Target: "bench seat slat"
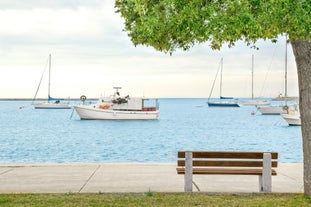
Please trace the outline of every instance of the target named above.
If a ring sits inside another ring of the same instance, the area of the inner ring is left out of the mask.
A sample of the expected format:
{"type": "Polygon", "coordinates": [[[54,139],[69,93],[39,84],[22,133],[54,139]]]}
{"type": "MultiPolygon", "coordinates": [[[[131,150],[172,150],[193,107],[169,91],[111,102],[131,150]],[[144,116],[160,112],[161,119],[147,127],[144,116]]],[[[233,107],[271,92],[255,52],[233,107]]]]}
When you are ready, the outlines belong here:
{"type": "MultiPolygon", "coordinates": [[[[231,152],[213,151],[192,151],[193,153],[193,158],[236,158],[255,159],[262,159],[265,152],[231,152]]],[[[185,158],[185,152],[187,151],[178,151],[178,158],[185,158]]],[[[276,152],[268,152],[271,153],[271,158],[274,159],[278,159],[278,153],[276,152]]]]}
{"type": "MultiPolygon", "coordinates": [[[[238,160],[193,160],[193,166],[214,166],[233,167],[263,167],[263,161],[261,160],[238,160]]],[[[177,163],[178,167],[179,165],[180,167],[185,166],[185,160],[178,160],[177,163]]],[[[272,167],[277,167],[277,161],[272,161],[272,167]]]]}
{"type": "MultiPolygon", "coordinates": [[[[244,169],[238,168],[212,168],[202,167],[200,168],[193,168],[193,174],[213,174],[232,175],[262,175],[262,169],[250,168],[247,169],[243,168],[244,169]]],[[[185,168],[181,167],[177,167],[179,168],[176,168],[178,174],[185,174],[185,168]]],[[[272,169],[272,175],[277,175],[277,173],[275,169],[272,169]]]]}

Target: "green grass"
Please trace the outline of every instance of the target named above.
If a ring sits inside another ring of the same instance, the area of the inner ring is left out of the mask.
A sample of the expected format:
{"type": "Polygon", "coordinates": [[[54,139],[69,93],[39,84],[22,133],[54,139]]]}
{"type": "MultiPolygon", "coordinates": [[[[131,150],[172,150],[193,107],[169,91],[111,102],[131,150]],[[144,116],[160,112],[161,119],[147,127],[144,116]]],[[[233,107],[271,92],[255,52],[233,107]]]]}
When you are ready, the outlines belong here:
{"type": "Polygon", "coordinates": [[[87,207],[91,206],[110,207],[120,207],[124,206],[135,207],[147,207],[151,206],[162,207],[167,207],[171,206],[176,207],[212,207],[216,206],[223,207],[223,206],[246,207],[276,207],[280,206],[284,207],[288,206],[297,207],[303,206],[306,207],[311,206],[311,197],[304,196],[303,194],[279,194],[275,193],[267,194],[258,193],[250,194],[245,194],[203,193],[163,193],[147,192],[145,193],[109,193],[87,194],[72,193],[62,194],[0,194],[0,206],[3,207],[9,206],[10,207],[46,207],[51,206],[55,207],[59,206],[64,207],[87,207]]]}

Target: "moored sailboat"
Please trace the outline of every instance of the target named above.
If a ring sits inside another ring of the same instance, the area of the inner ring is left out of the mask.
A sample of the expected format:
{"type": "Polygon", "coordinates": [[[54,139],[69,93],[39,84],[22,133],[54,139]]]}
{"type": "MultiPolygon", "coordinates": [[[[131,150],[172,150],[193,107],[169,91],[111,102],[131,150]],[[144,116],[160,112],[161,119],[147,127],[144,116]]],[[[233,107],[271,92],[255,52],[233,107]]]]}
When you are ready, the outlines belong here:
{"type": "Polygon", "coordinates": [[[243,101],[242,104],[245,105],[249,105],[247,106],[253,105],[251,106],[266,105],[270,105],[270,101],[266,100],[258,99],[254,99],[254,55],[252,55],[252,82],[251,86],[252,84],[251,91],[251,99],[249,100],[243,101]]]}
{"type": "Polygon", "coordinates": [[[231,101],[222,101],[222,99],[228,99],[232,100],[234,98],[232,97],[228,97],[222,96],[222,78],[223,62],[223,58],[221,58],[220,67],[220,98],[219,96],[220,101],[210,101],[210,100],[213,90],[215,83],[215,81],[217,77],[219,70],[218,68],[212,87],[207,103],[209,107],[240,107],[238,103],[231,101]]]}
{"type": "Polygon", "coordinates": [[[34,103],[37,94],[41,84],[41,82],[44,72],[43,73],[38,87],[34,98],[32,104],[33,105],[35,109],[70,109],[71,107],[68,103],[64,103],[60,102],[65,99],[61,98],[52,98],[50,95],[50,90],[51,64],[51,53],[49,56],[49,74],[48,91],[48,97],[46,102],[38,103],[34,103]]]}
{"type": "MultiPolygon", "coordinates": [[[[296,107],[296,105],[289,106],[287,103],[287,101],[291,99],[285,97],[288,97],[287,95],[287,42],[286,43],[285,46],[285,73],[284,77],[285,93],[285,95],[286,96],[279,100],[285,100],[285,103],[282,105],[264,106],[258,106],[257,108],[259,112],[263,115],[275,115],[286,114],[288,113],[288,109],[291,108],[296,107]]],[[[287,41],[287,36],[286,35],[286,42],[287,41]]]]}

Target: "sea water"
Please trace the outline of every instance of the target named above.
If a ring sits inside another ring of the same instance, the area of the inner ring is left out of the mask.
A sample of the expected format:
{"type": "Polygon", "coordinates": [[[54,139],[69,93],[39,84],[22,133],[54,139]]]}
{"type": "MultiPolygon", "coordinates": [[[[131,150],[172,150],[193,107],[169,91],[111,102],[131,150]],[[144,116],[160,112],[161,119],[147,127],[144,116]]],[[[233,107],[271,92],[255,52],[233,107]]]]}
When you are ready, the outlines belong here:
{"type": "Polygon", "coordinates": [[[278,115],[261,115],[254,106],[242,106],[238,108],[222,108],[208,107],[205,99],[180,99],[159,99],[160,107],[160,115],[158,120],[146,120],[142,121],[130,120],[80,120],[78,116],[73,109],[64,109],[60,110],[54,109],[34,109],[29,101],[0,101],[0,163],[53,163],[76,162],[175,162],[177,151],[182,150],[249,151],[275,151],[279,153],[279,162],[302,162],[302,139],[300,127],[291,127],[278,115]],[[255,115],[250,114],[255,111],[255,115]]]}

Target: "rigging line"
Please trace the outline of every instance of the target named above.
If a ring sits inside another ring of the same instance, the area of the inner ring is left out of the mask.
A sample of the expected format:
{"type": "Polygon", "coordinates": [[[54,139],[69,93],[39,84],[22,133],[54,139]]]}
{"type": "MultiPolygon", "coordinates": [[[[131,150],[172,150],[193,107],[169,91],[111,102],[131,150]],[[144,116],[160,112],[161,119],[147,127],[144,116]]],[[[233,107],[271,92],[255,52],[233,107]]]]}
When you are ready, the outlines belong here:
{"type": "Polygon", "coordinates": [[[34,103],[34,99],[35,100],[40,87],[44,74],[46,70],[48,61],[47,61],[44,68],[43,72],[41,76],[40,81],[37,88],[35,95],[32,101],[32,105],[34,103]]]}
{"type": "Polygon", "coordinates": [[[221,64],[221,60],[217,70],[216,75],[213,82],[211,90],[209,95],[208,102],[211,97],[215,83],[220,69],[221,67],[220,68],[221,64]]]}
{"type": "Polygon", "coordinates": [[[267,70],[264,81],[262,88],[260,92],[260,96],[262,96],[266,83],[268,75],[269,71],[270,73],[272,63],[276,53],[276,49],[277,49],[279,45],[278,43],[276,47],[274,47],[274,49],[273,53],[271,57],[270,63],[267,70]]]}
{"type": "Polygon", "coordinates": [[[70,121],[72,119],[74,112],[74,107],[73,107],[70,117],[70,121]]]}

